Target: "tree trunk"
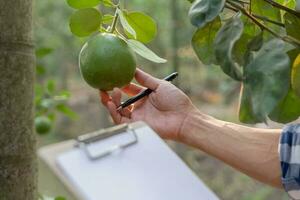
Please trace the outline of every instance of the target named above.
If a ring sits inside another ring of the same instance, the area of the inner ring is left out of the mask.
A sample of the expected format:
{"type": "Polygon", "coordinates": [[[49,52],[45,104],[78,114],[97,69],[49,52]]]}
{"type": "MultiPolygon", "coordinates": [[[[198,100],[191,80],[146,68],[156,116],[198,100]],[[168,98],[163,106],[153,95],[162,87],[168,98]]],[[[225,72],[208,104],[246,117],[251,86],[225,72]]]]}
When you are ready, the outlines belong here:
{"type": "MultiPolygon", "coordinates": [[[[179,23],[178,14],[179,16],[178,7],[178,0],[170,0],[171,14],[171,47],[172,47],[171,51],[172,57],[172,63],[174,71],[179,71],[179,67],[180,61],[178,57],[178,50],[179,46],[178,41],[178,33],[179,23]]],[[[174,84],[177,86],[179,86],[179,76],[178,78],[174,80],[174,84]]]]}
{"type": "Polygon", "coordinates": [[[0,34],[0,200],[37,200],[36,176],[37,172],[36,157],[35,151],[36,147],[35,137],[33,129],[33,107],[34,85],[35,69],[34,65],[35,61],[32,37],[32,0],[0,0],[0,25],[1,29],[0,34]]]}

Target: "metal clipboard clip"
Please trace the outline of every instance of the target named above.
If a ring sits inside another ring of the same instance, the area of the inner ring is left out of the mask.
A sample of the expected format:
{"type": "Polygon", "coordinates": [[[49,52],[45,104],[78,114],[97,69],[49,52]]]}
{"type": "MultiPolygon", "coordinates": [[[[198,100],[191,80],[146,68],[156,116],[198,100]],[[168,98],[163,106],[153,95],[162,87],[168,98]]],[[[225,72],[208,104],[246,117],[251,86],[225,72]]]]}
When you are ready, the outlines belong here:
{"type": "Polygon", "coordinates": [[[94,160],[104,157],[111,154],[117,150],[121,150],[126,148],[137,143],[138,139],[134,129],[127,124],[123,124],[121,125],[115,126],[110,128],[104,129],[84,135],[80,136],[76,139],[77,143],[76,142],[75,146],[81,148],[85,153],[89,159],[94,160]],[[96,154],[94,154],[89,150],[88,146],[91,144],[101,140],[104,140],[111,137],[121,134],[130,134],[128,133],[132,134],[133,138],[133,139],[122,143],[116,144],[113,145],[108,148],[107,148],[96,154]]]}

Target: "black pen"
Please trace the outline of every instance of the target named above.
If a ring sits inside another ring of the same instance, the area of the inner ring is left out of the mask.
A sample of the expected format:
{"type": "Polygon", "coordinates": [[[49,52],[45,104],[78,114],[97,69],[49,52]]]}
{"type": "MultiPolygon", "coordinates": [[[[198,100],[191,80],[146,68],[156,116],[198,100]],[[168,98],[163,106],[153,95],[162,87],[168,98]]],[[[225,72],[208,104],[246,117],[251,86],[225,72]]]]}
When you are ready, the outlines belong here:
{"type": "MultiPolygon", "coordinates": [[[[145,90],[133,97],[122,103],[120,104],[122,105],[118,106],[117,110],[120,110],[128,106],[145,97],[146,96],[147,96],[153,92],[154,91],[153,90],[149,89],[149,88],[145,90]]],[[[171,74],[164,78],[163,80],[170,81],[174,80],[178,75],[178,72],[175,72],[171,74]]]]}

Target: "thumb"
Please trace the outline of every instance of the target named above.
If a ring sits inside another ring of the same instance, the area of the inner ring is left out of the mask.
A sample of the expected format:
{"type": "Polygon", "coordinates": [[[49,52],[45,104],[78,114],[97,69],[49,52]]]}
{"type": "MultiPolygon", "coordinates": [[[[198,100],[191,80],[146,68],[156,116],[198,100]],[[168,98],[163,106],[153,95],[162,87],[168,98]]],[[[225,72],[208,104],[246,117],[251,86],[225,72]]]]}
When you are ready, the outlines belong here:
{"type": "Polygon", "coordinates": [[[161,81],[161,80],[158,79],[143,71],[137,68],[135,75],[135,78],[139,84],[152,90],[156,90],[158,87],[161,81]]]}

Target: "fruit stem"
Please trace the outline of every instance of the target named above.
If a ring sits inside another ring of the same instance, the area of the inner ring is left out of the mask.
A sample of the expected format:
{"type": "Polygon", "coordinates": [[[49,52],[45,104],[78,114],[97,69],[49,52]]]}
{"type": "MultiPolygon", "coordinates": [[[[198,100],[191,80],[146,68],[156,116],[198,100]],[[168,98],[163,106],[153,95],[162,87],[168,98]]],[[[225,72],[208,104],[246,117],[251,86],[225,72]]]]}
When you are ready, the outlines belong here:
{"type": "Polygon", "coordinates": [[[120,9],[119,4],[118,2],[118,5],[117,5],[114,17],[111,27],[110,31],[108,32],[113,33],[115,31],[117,23],[119,17],[118,13],[118,9],[120,9]]]}

